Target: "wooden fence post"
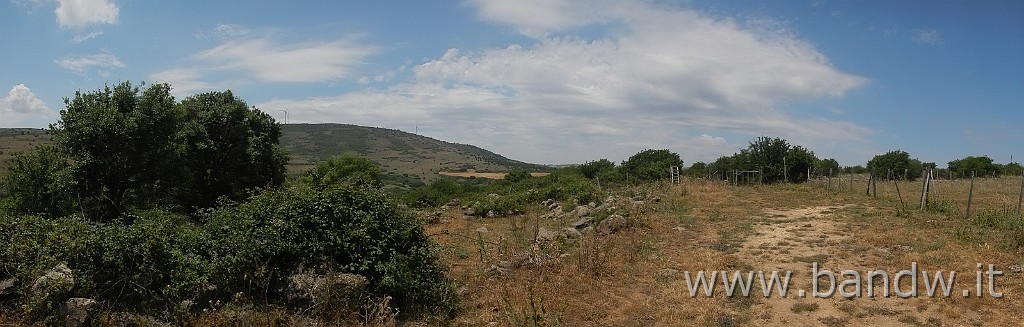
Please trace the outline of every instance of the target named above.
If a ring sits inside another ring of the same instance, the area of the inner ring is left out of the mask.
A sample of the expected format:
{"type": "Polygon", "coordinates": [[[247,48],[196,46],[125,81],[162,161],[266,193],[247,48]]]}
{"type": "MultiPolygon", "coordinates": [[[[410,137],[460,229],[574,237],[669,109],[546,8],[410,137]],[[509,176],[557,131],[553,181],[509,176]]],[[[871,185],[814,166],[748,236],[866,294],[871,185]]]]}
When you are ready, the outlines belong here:
{"type": "Polygon", "coordinates": [[[927,204],[928,188],[929,185],[928,176],[924,171],[922,175],[923,182],[921,199],[920,206],[920,210],[925,210],[927,204]]]}
{"type": "Polygon", "coordinates": [[[1022,199],[1024,199],[1024,172],[1022,172],[1021,187],[1020,192],[1019,190],[1018,200],[1017,211],[1018,215],[1021,215],[1022,205],[1022,199]]]}
{"type": "Polygon", "coordinates": [[[974,184],[975,172],[972,171],[971,179],[970,184],[968,200],[966,210],[965,216],[965,220],[969,219],[970,215],[971,205],[972,201],[974,184]]]}

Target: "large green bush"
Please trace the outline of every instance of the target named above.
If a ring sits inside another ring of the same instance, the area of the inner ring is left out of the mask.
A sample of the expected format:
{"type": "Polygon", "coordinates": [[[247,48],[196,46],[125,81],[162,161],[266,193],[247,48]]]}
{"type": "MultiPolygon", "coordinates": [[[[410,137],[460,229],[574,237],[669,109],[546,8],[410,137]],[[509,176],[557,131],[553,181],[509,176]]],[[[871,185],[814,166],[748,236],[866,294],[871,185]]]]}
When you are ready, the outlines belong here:
{"type": "Polygon", "coordinates": [[[632,156],[622,164],[622,168],[628,176],[627,178],[633,181],[651,181],[665,179],[669,176],[670,167],[675,166],[682,166],[683,163],[678,154],[671,152],[666,149],[657,150],[647,149],[632,156]]]}
{"type": "Polygon", "coordinates": [[[426,236],[418,219],[376,190],[347,184],[328,188],[312,188],[301,185],[281,190],[266,191],[244,203],[221,208],[208,214],[206,228],[212,234],[219,234],[217,242],[211,246],[211,260],[215,263],[214,278],[222,282],[222,287],[231,290],[243,290],[279,299],[288,276],[301,269],[312,269],[359,274],[368,279],[371,292],[380,296],[389,295],[402,313],[415,314],[422,312],[444,315],[450,314],[454,307],[454,293],[439,264],[431,242],[426,236]]]}

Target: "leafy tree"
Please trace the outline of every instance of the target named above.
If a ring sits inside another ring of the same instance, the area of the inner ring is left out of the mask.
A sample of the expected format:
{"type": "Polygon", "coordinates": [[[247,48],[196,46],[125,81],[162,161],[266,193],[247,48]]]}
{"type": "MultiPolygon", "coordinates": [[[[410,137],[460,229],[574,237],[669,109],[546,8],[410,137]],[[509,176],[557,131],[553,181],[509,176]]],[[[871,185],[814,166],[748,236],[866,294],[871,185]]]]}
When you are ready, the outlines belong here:
{"type": "Polygon", "coordinates": [[[369,159],[352,155],[339,155],[320,162],[315,167],[304,174],[302,179],[318,187],[328,186],[338,184],[345,183],[375,187],[380,187],[382,184],[381,180],[382,172],[380,168],[376,163],[369,159]]]}
{"type": "Polygon", "coordinates": [[[72,99],[65,99],[66,108],[61,111],[61,119],[50,127],[56,149],[67,155],[70,160],[71,190],[83,211],[95,217],[117,217],[128,207],[159,205],[180,178],[180,161],[175,150],[175,138],[180,122],[168,84],[161,84],[134,86],[128,81],[112,87],[108,86],[101,90],[87,93],[77,92],[72,99]]]}
{"type": "Polygon", "coordinates": [[[162,208],[191,213],[195,209],[212,207],[220,196],[242,201],[250,189],[280,185],[284,180],[284,166],[288,157],[279,145],[280,127],[269,115],[247,105],[228,91],[199,94],[176,105],[168,84],[137,85],[125,82],[93,92],[77,92],[73,98],[67,99],[59,121],[49,127],[54,139],[52,148],[41,149],[22,159],[12,179],[4,184],[22,188],[7,190],[19,195],[12,206],[21,213],[40,213],[53,217],[67,214],[67,207],[93,220],[110,220],[120,217],[132,219],[123,214],[137,209],[162,208]],[[50,205],[60,193],[59,205],[50,205]],[[39,212],[45,204],[51,210],[39,212]]]}
{"type": "Polygon", "coordinates": [[[829,158],[820,160],[816,163],[815,168],[820,175],[826,175],[830,173],[835,174],[842,172],[838,162],[834,158],[829,158]]]}
{"type": "Polygon", "coordinates": [[[671,166],[681,166],[683,163],[678,154],[671,152],[667,149],[656,150],[648,149],[640,152],[632,156],[622,164],[622,168],[628,175],[631,180],[646,181],[650,181],[663,179],[667,177],[671,166]]]}
{"type": "Polygon", "coordinates": [[[777,138],[760,137],[755,141],[750,143],[749,148],[750,163],[754,167],[744,167],[751,170],[758,169],[762,171],[762,180],[767,183],[771,183],[784,180],[783,165],[788,163],[783,161],[790,149],[789,143],[785,139],[777,138]]]}
{"type": "Polygon", "coordinates": [[[248,189],[278,186],[284,182],[287,153],[278,145],[281,134],[280,126],[270,115],[248,105],[229,91],[198,94],[183,100],[179,105],[185,121],[180,131],[184,161],[190,183],[183,189],[188,199],[185,203],[190,208],[206,208],[212,206],[222,195],[234,200],[245,199],[248,189]]]}
{"type": "Polygon", "coordinates": [[[684,171],[684,175],[692,177],[696,177],[701,178],[706,176],[708,172],[709,164],[699,161],[694,163],[684,171]]]}
{"type": "Polygon", "coordinates": [[[1004,174],[1013,175],[1021,175],[1024,170],[1024,166],[1019,163],[1011,162],[1000,167],[1000,171],[1004,174]]]}
{"type": "Polygon", "coordinates": [[[615,164],[615,163],[606,159],[600,159],[600,160],[588,162],[579,166],[580,173],[586,178],[599,180],[603,184],[607,185],[620,182],[623,178],[623,175],[619,168],[615,164]]]}
{"type": "Polygon", "coordinates": [[[905,170],[909,180],[914,180],[922,174],[924,167],[921,161],[911,158],[908,152],[899,150],[895,150],[873,157],[867,164],[867,170],[878,176],[884,176],[890,169],[897,178],[902,178],[905,170]]]}
{"type": "Polygon", "coordinates": [[[788,170],[787,174],[790,182],[803,182],[809,180],[808,171],[819,161],[813,152],[801,146],[798,145],[793,147],[787,152],[785,164],[788,170]]]}
{"type": "Polygon", "coordinates": [[[964,158],[951,161],[948,164],[948,169],[954,173],[963,176],[971,176],[972,172],[979,176],[990,176],[999,171],[1000,167],[994,163],[992,159],[986,156],[974,157],[976,156],[968,156],[964,158]]]}

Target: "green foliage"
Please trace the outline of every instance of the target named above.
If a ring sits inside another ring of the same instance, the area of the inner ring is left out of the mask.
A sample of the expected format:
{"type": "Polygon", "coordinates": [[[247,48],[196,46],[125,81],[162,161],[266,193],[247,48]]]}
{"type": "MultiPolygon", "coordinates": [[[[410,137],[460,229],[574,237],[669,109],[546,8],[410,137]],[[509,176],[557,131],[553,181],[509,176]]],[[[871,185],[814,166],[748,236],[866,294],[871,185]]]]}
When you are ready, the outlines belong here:
{"type": "Polygon", "coordinates": [[[6,204],[0,208],[6,211],[39,214],[50,217],[58,217],[68,214],[72,208],[68,205],[70,182],[68,159],[51,146],[42,146],[33,151],[21,153],[14,157],[10,163],[8,173],[0,186],[0,195],[6,198],[6,204]]]}
{"type": "Polygon", "coordinates": [[[479,193],[482,187],[479,179],[470,180],[468,179],[458,179],[450,177],[443,177],[426,185],[412,189],[401,196],[405,202],[411,206],[420,208],[440,206],[456,198],[460,198],[472,194],[479,193]]]}
{"type": "Polygon", "coordinates": [[[832,158],[822,159],[816,162],[814,169],[821,175],[826,175],[830,173],[834,175],[842,172],[839,164],[836,160],[832,158]]]}
{"type": "Polygon", "coordinates": [[[682,166],[683,163],[678,154],[671,152],[667,149],[656,150],[646,149],[632,156],[627,160],[623,162],[621,167],[628,176],[631,181],[652,181],[664,179],[668,177],[670,166],[682,166]]]}
{"type": "Polygon", "coordinates": [[[304,267],[359,274],[367,278],[371,292],[380,296],[390,295],[402,313],[414,315],[424,311],[444,315],[450,314],[454,307],[453,290],[437,260],[433,247],[415,216],[404,210],[378,191],[353,185],[341,184],[326,188],[313,188],[301,185],[282,190],[265,191],[245,203],[219,209],[209,214],[206,230],[224,235],[210,249],[212,262],[216,263],[213,275],[227,290],[246,291],[250,294],[267,294],[272,298],[280,298],[278,291],[286,284],[288,275],[304,267]]]}
{"type": "Polygon", "coordinates": [[[992,159],[986,156],[974,157],[976,156],[968,156],[964,158],[951,161],[948,164],[948,169],[954,173],[960,176],[970,177],[974,173],[978,176],[990,176],[1000,171],[1000,166],[994,163],[992,159]]]}
{"type": "Polygon", "coordinates": [[[762,170],[762,181],[768,183],[772,183],[784,180],[783,165],[789,163],[784,161],[790,150],[790,146],[788,142],[780,138],[759,137],[756,141],[750,143],[748,149],[750,164],[760,169],[750,169],[753,170],[762,170]]]}
{"type": "Polygon", "coordinates": [[[324,161],[319,162],[315,167],[304,174],[302,180],[317,187],[324,187],[344,183],[369,186],[374,187],[380,187],[382,184],[381,180],[382,174],[380,167],[374,162],[368,159],[352,155],[342,155],[338,156],[334,156],[324,161]]]}
{"type": "Polygon", "coordinates": [[[504,176],[504,180],[513,183],[517,183],[531,178],[532,176],[529,171],[521,168],[515,168],[504,176]]]}
{"type": "Polygon", "coordinates": [[[709,164],[699,161],[692,164],[691,166],[684,170],[683,174],[690,177],[701,178],[706,177],[709,171],[709,164]]]}
{"type": "Polygon", "coordinates": [[[813,152],[801,146],[798,145],[793,147],[787,152],[785,164],[787,169],[788,182],[804,182],[810,179],[809,178],[808,173],[815,165],[819,160],[814,154],[813,152]]]}
{"type": "Polygon", "coordinates": [[[76,92],[74,98],[65,99],[65,109],[61,110],[61,119],[51,127],[55,148],[70,158],[71,194],[77,195],[78,205],[90,218],[107,219],[119,216],[127,207],[148,206],[161,200],[180,176],[180,162],[173,149],[176,134],[180,121],[169,86],[165,84],[150,85],[141,90],[127,81],[114,87],[86,93],[76,92]]]}
{"type": "Polygon", "coordinates": [[[244,199],[252,189],[277,186],[284,182],[284,166],[288,158],[278,143],[281,127],[268,115],[248,106],[229,91],[199,94],[176,104],[167,84],[133,86],[129,81],[88,93],[76,92],[74,98],[67,99],[59,121],[50,127],[54,142],[52,147],[43,147],[20,157],[5,181],[5,190],[13,199],[10,208],[16,214],[39,214],[52,218],[74,213],[96,221],[108,221],[133,217],[125,214],[135,211],[158,208],[184,213],[214,206],[221,196],[235,201],[244,199]]]}
{"type": "Polygon", "coordinates": [[[912,159],[907,151],[895,150],[873,157],[867,164],[867,170],[878,176],[885,176],[887,172],[891,170],[896,177],[902,179],[905,169],[908,180],[914,180],[921,175],[924,168],[922,163],[916,159],[912,159]]]}
{"type": "Polygon", "coordinates": [[[236,201],[245,199],[250,189],[279,186],[285,181],[285,168],[288,158],[284,150],[278,145],[281,134],[281,127],[270,115],[248,105],[229,91],[203,93],[186,98],[179,105],[184,120],[180,132],[181,156],[186,168],[187,183],[179,191],[184,193],[180,204],[189,209],[207,208],[213,206],[222,195],[236,201]]]}
{"type": "Polygon", "coordinates": [[[600,182],[605,185],[610,185],[619,183],[623,180],[624,172],[611,161],[607,159],[600,159],[600,160],[588,162],[581,165],[578,168],[580,174],[589,179],[601,181],[600,182]]]}
{"type": "Polygon", "coordinates": [[[823,163],[815,156],[813,152],[801,146],[791,146],[786,140],[779,138],[760,137],[749,144],[748,149],[744,149],[730,156],[723,156],[707,167],[712,173],[720,178],[729,177],[728,172],[733,171],[762,171],[761,181],[768,183],[784,181],[788,177],[790,182],[802,182],[808,180],[807,169],[822,166],[826,168],[834,166],[838,173],[838,163],[833,159],[829,159],[823,163]]]}

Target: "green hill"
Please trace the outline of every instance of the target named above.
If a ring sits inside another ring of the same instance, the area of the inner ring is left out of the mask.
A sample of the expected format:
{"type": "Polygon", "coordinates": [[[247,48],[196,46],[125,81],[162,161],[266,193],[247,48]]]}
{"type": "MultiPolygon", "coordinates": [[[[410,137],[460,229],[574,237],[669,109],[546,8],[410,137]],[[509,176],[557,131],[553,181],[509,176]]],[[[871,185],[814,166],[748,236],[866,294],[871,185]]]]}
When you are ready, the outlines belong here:
{"type": "MultiPolygon", "coordinates": [[[[392,184],[415,184],[436,179],[439,171],[456,171],[472,169],[482,172],[505,172],[517,167],[537,171],[544,171],[548,167],[512,160],[476,146],[446,142],[397,130],[342,124],[283,124],[281,143],[289,152],[291,156],[288,168],[289,174],[298,174],[310,168],[319,161],[338,154],[354,154],[371,159],[379,164],[392,184]]],[[[4,174],[8,161],[16,153],[50,142],[51,138],[44,129],[0,128],[0,177],[4,174]]]]}
{"type": "Polygon", "coordinates": [[[288,173],[296,173],[306,170],[319,161],[333,155],[346,153],[353,154],[368,158],[378,163],[390,180],[405,184],[415,183],[415,180],[426,182],[436,179],[439,171],[457,171],[471,169],[481,172],[505,172],[517,167],[537,171],[546,170],[544,166],[515,161],[476,146],[446,142],[427,137],[396,130],[343,124],[292,124],[283,126],[282,145],[289,150],[292,156],[288,173]]]}

